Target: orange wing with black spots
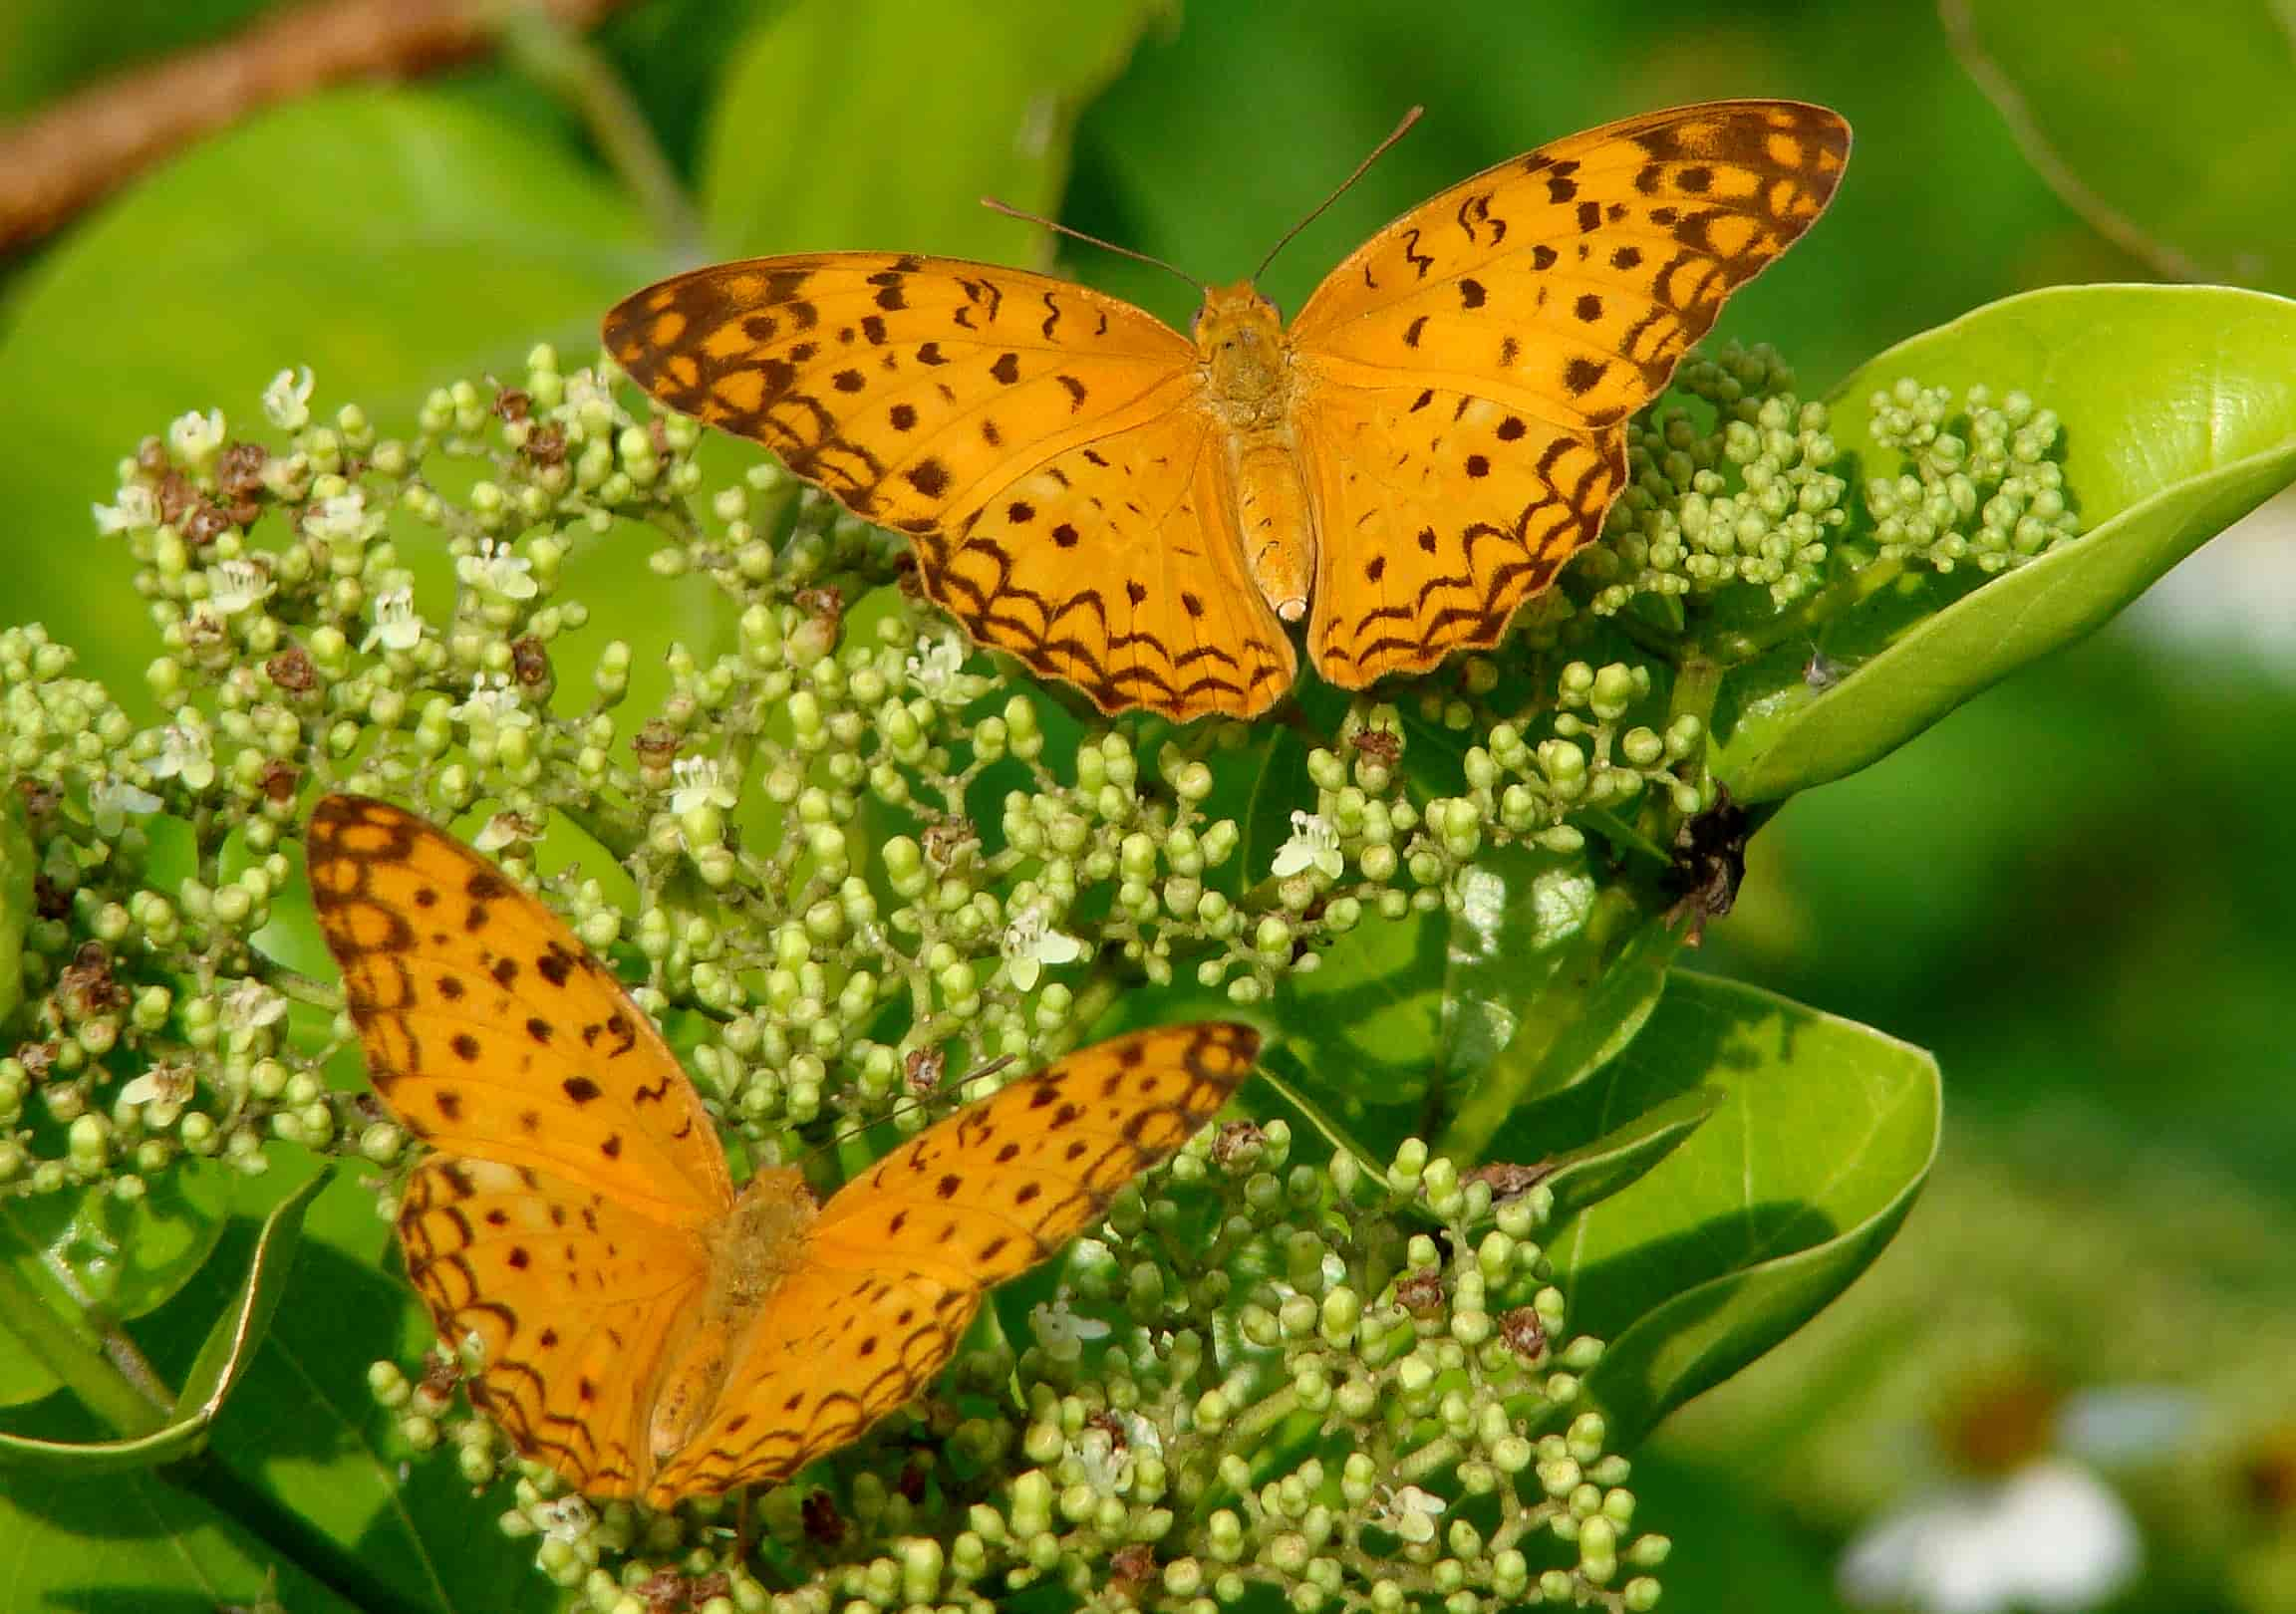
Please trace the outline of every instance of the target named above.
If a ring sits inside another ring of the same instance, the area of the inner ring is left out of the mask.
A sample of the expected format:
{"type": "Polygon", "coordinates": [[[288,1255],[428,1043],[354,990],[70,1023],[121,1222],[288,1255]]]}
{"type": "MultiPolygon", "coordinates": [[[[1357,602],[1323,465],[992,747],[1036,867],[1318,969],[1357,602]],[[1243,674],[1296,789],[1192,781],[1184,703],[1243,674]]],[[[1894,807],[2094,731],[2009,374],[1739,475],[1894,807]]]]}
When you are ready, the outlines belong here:
{"type": "Polygon", "coordinates": [[[1625,477],[1625,419],[1657,395],[1725,301],[1815,222],[1842,177],[1850,131],[1835,113],[1799,103],[1743,100],[1672,109],[1571,136],[1484,171],[1402,215],[1332,271],[1290,329],[1249,284],[1208,288],[1190,341],[1129,304],[1036,274],[924,256],[822,252],[698,269],[636,294],[607,315],[604,338],[616,361],[659,403],[762,443],[861,516],[912,536],[925,589],[979,641],[1081,687],[1102,710],[1257,716],[1289,690],[1297,657],[1281,622],[1308,617],[1307,654],[1324,678],[1349,689],[1500,641],[1515,610],[1594,538],[1625,477]]]}
{"type": "Polygon", "coordinates": [[[1046,1258],[1100,1215],[1113,1192],[1184,1144],[1247,1075],[1259,1042],[1248,1028],[1210,1023],[1140,1033],[1081,1051],[919,1134],[816,1210],[793,1169],[761,1171],[736,1199],[702,1100],[629,994],[536,900],[426,821],[377,801],[331,795],[313,811],[309,876],[379,1095],[434,1151],[409,1177],[398,1225],[410,1275],[444,1343],[476,1358],[468,1393],[517,1449],[596,1496],[645,1498],[654,1504],[779,1479],[850,1440],[924,1387],[955,1351],[988,1288],[1046,1258]]]}
{"type": "Polygon", "coordinates": [[[1319,541],[1309,652],[1325,678],[1355,688],[1389,672],[1426,671],[1455,650],[1496,645],[1516,609],[1592,541],[1626,477],[1625,420],[1662,392],[1688,348],[1710,329],[1728,297],[1780,255],[1820,216],[1840,180],[1850,147],[1847,123],[1827,109],[1786,102],[1719,102],[1653,114],[1577,134],[1491,168],[1435,196],[1378,231],[1323,282],[1290,329],[1302,382],[1297,424],[1319,541]]]}
{"type": "Polygon", "coordinates": [[[1260,1039],[1248,1026],[1212,1022],[1142,1031],[1088,1047],[930,1128],[857,1177],[827,1202],[806,1233],[800,1261],[758,1316],[753,1332],[734,1357],[718,1413],[661,1472],[656,1488],[664,1496],[782,1479],[916,1395],[952,1356],[987,1289],[1049,1258],[1100,1218],[1119,1188],[1177,1151],[1211,1119],[1252,1070],[1260,1039]]]}
{"type": "Polygon", "coordinates": [[[607,316],[604,338],[617,363],[662,404],[773,448],[787,466],[874,522],[914,536],[922,586],[981,643],[1013,654],[1041,675],[1072,680],[1106,711],[1142,705],[1183,715],[1264,710],[1292,683],[1292,645],[1249,584],[1221,444],[1191,344],[1141,310],[1067,281],[960,260],[839,252],[763,259],[695,270],[646,289],[607,316]]]}
{"type": "Polygon", "coordinates": [[[610,1196],[541,1172],[480,1159],[432,1154],[418,1167],[407,1185],[398,1223],[410,1279],[428,1306],[438,1338],[459,1353],[475,1340],[480,1358],[466,1385],[472,1404],[494,1420],[519,1454],[546,1463],[577,1488],[604,1497],[640,1492],[654,1468],[648,1439],[652,1408],[682,1326],[709,1290],[710,1258],[702,1233],[653,1219],[610,1196]]]}
{"type": "Polygon", "coordinates": [[[700,1226],[724,1214],[733,1198],[723,1154],[700,1099],[653,1023],[556,916],[483,859],[422,819],[382,801],[333,794],[314,807],[309,830],[308,869],[321,929],[340,967],[375,1089],[412,1134],[441,1151],[535,1169],[674,1225],[700,1226]]]}

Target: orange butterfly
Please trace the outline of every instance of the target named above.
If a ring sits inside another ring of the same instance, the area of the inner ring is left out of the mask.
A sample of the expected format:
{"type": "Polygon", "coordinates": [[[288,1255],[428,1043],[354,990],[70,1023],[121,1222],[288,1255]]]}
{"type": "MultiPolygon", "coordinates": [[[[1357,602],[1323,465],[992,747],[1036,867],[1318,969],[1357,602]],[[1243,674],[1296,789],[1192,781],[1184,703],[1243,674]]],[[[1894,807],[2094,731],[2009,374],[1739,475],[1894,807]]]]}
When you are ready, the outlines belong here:
{"type": "Polygon", "coordinates": [[[607,314],[603,337],[616,362],[661,404],[759,442],[862,517],[912,536],[924,589],[981,641],[1079,687],[1105,712],[1144,707],[1178,718],[1262,713],[1292,686],[1297,663],[1284,625],[1307,618],[1308,654],[1324,679],[1349,689],[1499,642],[1515,609],[1595,536],[1626,475],[1625,420],[1657,395],[1724,302],[1814,223],[1838,184],[1851,142],[1847,123],[1829,110],[1791,102],[1741,100],[1664,111],[1579,134],[1497,165],[1439,194],[1381,229],[1324,280],[1290,329],[1250,281],[1207,289],[1189,340],[1135,307],[1085,287],[1017,270],[930,256],[840,252],[753,259],[681,274],[634,295],[607,314]]]}
{"type": "Polygon", "coordinates": [[[399,1226],[410,1276],[449,1349],[475,1339],[483,1352],[468,1394],[520,1451],[596,1496],[642,1496],[653,1505],[786,1478],[917,1394],[955,1352],[988,1288],[1043,1261],[1099,1217],[1117,1189],[1188,1142],[1251,1071],[1260,1039],[1247,1027],[1215,1022],[1138,1032],[1082,1050],[924,1131],[817,1207],[794,1168],[760,1170],[737,1196],[709,1114],[650,1019],[555,916],[483,860],[423,820],[378,800],[332,794],[314,808],[308,839],[311,889],[379,1094],[409,1131],[433,1147],[407,1183],[399,1226]]]}

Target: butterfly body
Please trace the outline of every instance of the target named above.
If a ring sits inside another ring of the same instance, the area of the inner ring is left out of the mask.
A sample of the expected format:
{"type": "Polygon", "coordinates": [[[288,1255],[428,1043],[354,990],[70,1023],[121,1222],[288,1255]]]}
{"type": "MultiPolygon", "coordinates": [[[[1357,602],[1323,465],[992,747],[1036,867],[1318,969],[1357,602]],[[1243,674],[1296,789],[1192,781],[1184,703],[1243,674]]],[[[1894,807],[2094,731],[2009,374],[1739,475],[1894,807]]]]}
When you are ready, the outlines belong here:
{"type": "Polygon", "coordinates": [[[1576,134],[1465,179],[1379,230],[1325,279],[1289,327],[1249,282],[1209,288],[1189,339],[1118,299],[1038,274],[923,255],[832,252],[759,259],[692,271],[637,293],[607,315],[603,335],[615,360],[660,403],[758,441],[863,517],[912,536],[923,588],[979,641],[1080,687],[1103,710],[1256,716],[1289,691],[1299,660],[1286,625],[1304,621],[1306,654],[1325,680],[1350,689],[1499,642],[1516,610],[1593,538],[1626,477],[1625,420],[1656,396],[1730,295],[1815,222],[1841,178],[1850,133],[1837,114],[1798,103],[1748,100],[1678,108],[1576,134]]]}
{"type": "Polygon", "coordinates": [[[1304,619],[1313,577],[1315,545],[1314,517],[1301,471],[1304,458],[1293,412],[1297,394],[1294,360],[1277,307],[1248,281],[1209,288],[1192,326],[1199,354],[1200,395],[1191,406],[1209,412],[1223,428],[1237,531],[1242,535],[1248,575],[1261,598],[1287,624],[1304,619]]]}
{"type": "Polygon", "coordinates": [[[398,1227],[409,1273],[443,1342],[474,1361],[465,1387],[516,1449],[595,1496],[642,1496],[654,1505],[786,1478],[918,1394],[955,1352],[989,1288],[1048,1258],[1099,1216],[1118,1188],[1192,1138],[1249,1073],[1259,1039],[1248,1027],[1210,1022],[1138,1032],[1073,1054],[919,1133],[817,1206],[798,1171],[767,1167],[736,1194],[711,1117],[650,1019],[550,911],[469,850],[414,815],[377,800],[329,795],[314,808],[308,840],[310,886],[379,1098],[430,1151],[407,1177],[398,1227]]]}
{"type": "Polygon", "coordinates": [[[799,1262],[806,1235],[819,1210],[800,1173],[790,1168],[762,1168],[747,1183],[730,1212],[702,1230],[702,1262],[708,1274],[705,1289],[666,1349],[659,1383],[653,1392],[648,1449],[656,1463],[671,1459],[691,1443],[700,1426],[722,1396],[727,1376],[775,1292],[799,1262]]]}

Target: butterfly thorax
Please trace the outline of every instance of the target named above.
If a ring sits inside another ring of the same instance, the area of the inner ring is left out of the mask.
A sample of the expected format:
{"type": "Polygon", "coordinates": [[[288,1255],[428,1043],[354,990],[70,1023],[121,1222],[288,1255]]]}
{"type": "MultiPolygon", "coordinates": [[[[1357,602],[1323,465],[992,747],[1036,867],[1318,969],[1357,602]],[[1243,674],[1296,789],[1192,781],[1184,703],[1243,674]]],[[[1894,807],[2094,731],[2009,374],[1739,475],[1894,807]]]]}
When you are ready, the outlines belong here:
{"type": "Polygon", "coordinates": [[[1235,431],[1281,426],[1288,415],[1292,388],[1291,367],[1281,317],[1276,307],[1246,280],[1227,287],[1209,287],[1192,327],[1214,405],[1235,431]]]}
{"type": "Polygon", "coordinates": [[[1271,608],[1285,621],[1297,622],[1304,616],[1315,553],[1315,534],[1293,418],[1294,378],[1290,347],[1277,307],[1246,281],[1209,289],[1193,326],[1210,404],[1224,424],[1230,475],[1251,578],[1271,608]]]}
{"type": "Polygon", "coordinates": [[[649,1447],[658,1460],[679,1452],[718,1405],[720,1391],[751,1321],[784,1276],[799,1263],[806,1231],[818,1211],[798,1170],[768,1167],[752,1178],[729,1212],[702,1230],[710,1279],[699,1306],[688,1313],[686,1325],[667,1350],[652,1414],[649,1447]]]}

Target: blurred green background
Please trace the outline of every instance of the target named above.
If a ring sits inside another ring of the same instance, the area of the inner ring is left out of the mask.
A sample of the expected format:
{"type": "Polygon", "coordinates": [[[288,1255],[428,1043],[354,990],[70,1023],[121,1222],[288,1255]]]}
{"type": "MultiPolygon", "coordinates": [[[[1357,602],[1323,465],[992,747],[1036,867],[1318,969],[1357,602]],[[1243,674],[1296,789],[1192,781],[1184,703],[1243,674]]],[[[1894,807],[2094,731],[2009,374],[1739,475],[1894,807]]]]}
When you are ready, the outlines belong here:
{"type": "MultiPolygon", "coordinates": [[[[263,114],[184,152],[0,267],[0,622],[43,621],[141,712],[147,640],[124,554],[96,538],[88,506],[112,498],[114,461],[189,407],[247,418],[278,368],[311,364],[324,407],[354,400],[398,431],[432,385],[515,366],[537,340],[585,360],[609,300],[700,255],[876,246],[1039,262],[1042,236],[975,206],[985,190],[1219,280],[1238,276],[1415,103],[1422,126],[1284,253],[1265,284],[1289,308],[1369,229],[1449,181],[1553,136],[1675,102],[1759,94],[1826,102],[1851,118],[1858,145],[1836,205],[1789,261],[1732,302],[1721,333],[1781,346],[1814,396],[1882,347],[1997,298],[2039,285],[2199,272],[2287,292],[2296,65],[2265,6],[1895,5],[1275,0],[1169,8],[1130,1],[640,0],[576,43],[528,28],[504,56],[409,87],[334,89],[263,114]],[[570,85],[601,66],[626,87],[687,190],[694,243],[605,159],[570,85]]],[[[1778,1611],[1836,1608],[1832,1566],[1857,1529],[1953,1465],[1934,1425],[2005,1374],[2064,1390],[2177,1387],[2183,1412],[2103,1468],[2147,1530],[2148,1574],[2114,1607],[2296,1610],[2296,514],[2284,500],[2209,547],[2111,629],[1997,689],[1868,773],[1795,802],[1757,842],[1747,894],[1700,960],[1936,1050],[1949,1086],[1946,1158],[1896,1247],[1816,1329],[1676,1420],[1641,1472],[1645,1523],[1675,1535],[1670,1607],[1778,1611]]],[[[122,67],[218,38],[269,8],[238,0],[0,3],[0,120],[20,118],[122,67]]],[[[580,561],[583,590],[622,598],[612,632],[630,638],[721,635],[705,600],[610,552],[580,561]]],[[[1063,269],[1182,324],[1194,295],[1166,275],[1108,254],[1062,248],[1063,269]]]]}

